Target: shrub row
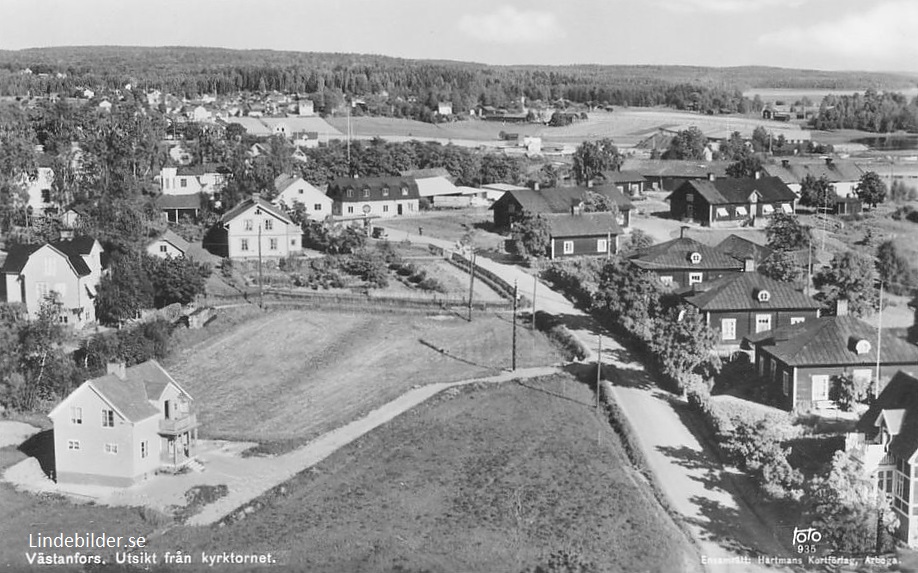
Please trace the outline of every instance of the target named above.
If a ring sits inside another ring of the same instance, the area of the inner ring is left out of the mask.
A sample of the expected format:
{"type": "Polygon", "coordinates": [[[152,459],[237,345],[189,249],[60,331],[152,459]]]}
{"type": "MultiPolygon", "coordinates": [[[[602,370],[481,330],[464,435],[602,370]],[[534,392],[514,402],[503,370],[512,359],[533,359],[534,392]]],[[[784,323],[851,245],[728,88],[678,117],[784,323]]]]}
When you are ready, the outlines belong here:
{"type": "Polygon", "coordinates": [[[564,351],[568,359],[584,360],[590,355],[590,351],[577,336],[572,333],[558,318],[553,315],[540,311],[536,311],[535,322],[537,329],[546,333],[549,338],[557,343],[564,351]]]}

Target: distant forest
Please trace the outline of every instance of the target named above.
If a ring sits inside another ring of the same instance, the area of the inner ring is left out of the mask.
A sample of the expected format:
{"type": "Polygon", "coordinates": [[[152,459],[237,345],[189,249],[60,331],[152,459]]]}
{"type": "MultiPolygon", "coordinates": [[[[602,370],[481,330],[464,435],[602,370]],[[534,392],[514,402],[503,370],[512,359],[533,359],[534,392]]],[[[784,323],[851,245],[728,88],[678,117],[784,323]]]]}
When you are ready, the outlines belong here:
{"type": "Polygon", "coordinates": [[[388,102],[415,100],[420,106],[436,110],[436,101],[451,101],[456,113],[481,105],[512,108],[522,95],[531,100],[553,101],[562,100],[591,105],[662,106],[713,112],[746,112],[755,105],[741,93],[753,88],[834,89],[900,89],[918,85],[918,77],[893,73],[833,72],[762,67],[713,68],[681,66],[619,66],[597,65],[542,66],[495,66],[462,62],[402,59],[372,55],[231,50],[210,48],[62,47],[0,52],[0,95],[17,96],[51,93],[68,94],[83,86],[95,89],[118,89],[129,83],[142,89],[157,89],[190,98],[206,93],[219,95],[270,90],[315,95],[319,111],[334,109],[344,95],[359,97],[386,95],[388,102]],[[20,73],[28,68],[33,74],[20,73]]]}

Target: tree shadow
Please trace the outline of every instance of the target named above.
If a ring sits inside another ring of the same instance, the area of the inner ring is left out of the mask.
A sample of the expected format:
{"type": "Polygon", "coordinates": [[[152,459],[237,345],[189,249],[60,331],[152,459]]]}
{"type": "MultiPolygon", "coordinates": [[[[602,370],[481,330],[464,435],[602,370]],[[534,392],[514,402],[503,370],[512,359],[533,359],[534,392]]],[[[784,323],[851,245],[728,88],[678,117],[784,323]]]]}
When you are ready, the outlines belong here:
{"type": "Polygon", "coordinates": [[[53,429],[42,431],[31,436],[18,447],[18,450],[28,456],[34,458],[38,461],[43,472],[51,479],[56,479],[56,473],[53,429]]]}
{"type": "Polygon", "coordinates": [[[449,350],[439,347],[423,339],[419,338],[418,340],[420,344],[433,350],[447,357],[472,366],[496,371],[500,371],[502,369],[497,366],[481,364],[464,358],[451,353],[449,350]]]}

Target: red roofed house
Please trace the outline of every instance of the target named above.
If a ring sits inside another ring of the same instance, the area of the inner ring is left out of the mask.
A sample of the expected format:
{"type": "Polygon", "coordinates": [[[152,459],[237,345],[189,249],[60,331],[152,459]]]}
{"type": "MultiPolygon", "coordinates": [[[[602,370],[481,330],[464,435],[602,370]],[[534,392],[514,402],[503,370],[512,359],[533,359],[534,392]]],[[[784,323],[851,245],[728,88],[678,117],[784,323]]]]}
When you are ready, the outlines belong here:
{"type": "Polygon", "coordinates": [[[302,252],[302,230],[280,209],[257,196],[252,196],[223,215],[221,221],[226,237],[226,255],[230,258],[282,258],[302,252]]]}
{"type": "Polygon", "coordinates": [[[778,211],[794,214],[795,208],[796,196],[777,176],[751,179],[732,179],[687,181],[677,188],[667,199],[670,203],[670,212],[674,219],[696,221],[707,226],[752,225],[769,217],[778,211]]]}
{"type": "Polygon", "coordinates": [[[918,547],[918,470],[918,395],[918,379],[898,371],[893,377],[868,410],[856,424],[856,432],[848,434],[845,448],[861,463],[866,474],[873,476],[876,481],[877,491],[888,496],[892,508],[899,519],[899,537],[911,547],[918,547]]]}
{"type": "Polygon", "coordinates": [[[72,240],[40,245],[12,246],[2,268],[6,289],[6,303],[24,303],[31,317],[36,317],[46,296],[53,291],[58,294],[61,305],[60,321],[80,328],[95,321],[94,301],[97,286],[101,278],[102,266],[101,262],[102,246],[96,241],[86,236],[72,240]]]}
{"type": "Polygon", "coordinates": [[[657,275],[664,284],[678,288],[691,286],[697,283],[709,282],[730,274],[740,273],[744,271],[744,263],[720,250],[703,244],[693,239],[684,236],[639,250],[627,257],[637,267],[657,275]]]}
{"type": "Polygon", "coordinates": [[[161,468],[178,468],[190,462],[196,454],[198,424],[193,399],[156,361],[151,360],[129,368],[119,365],[109,365],[109,374],[85,382],[72,392],[49,413],[54,428],[55,476],[58,483],[93,484],[126,487],[148,478],[161,468]]]}
{"type": "Polygon", "coordinates": [[[699,309],[711,328],[718,332],[720,347],[738,347],[745,336],[777,328],[799,324],[819,317],[819,304],[793,284],[773,280],[750,269],[740,274],[730,274],[712,282],[695,284],[691,289],[680,294],[686,303],[699,309]]]}
{"type": "MultiPolygon", "coordinates": [[[[829,395],[833,377],[843,374],[864,381],[875,379],[878,359],[876,327],[848,315],[845,301],[840,299],[837,316],[821,317],[798,324],[750,335],[746,338],[754,348],[756,366],[760,375],[778,388],[784,397],[783,406],[792,411],[832,407],[829,395]]],[[[918,374],[918,348],[886,330],[880,336],[880,390],[884,381],[900,370],[912,375],[918,374]]]]}

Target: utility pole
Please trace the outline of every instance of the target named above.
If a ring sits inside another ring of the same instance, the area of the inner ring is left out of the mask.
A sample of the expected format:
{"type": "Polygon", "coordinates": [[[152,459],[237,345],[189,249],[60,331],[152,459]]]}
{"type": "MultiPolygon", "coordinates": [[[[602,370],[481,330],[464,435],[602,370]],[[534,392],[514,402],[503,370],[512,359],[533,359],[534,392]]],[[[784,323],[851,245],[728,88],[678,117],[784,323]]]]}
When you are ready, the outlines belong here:
{"type": "Polygon", "coordinates": [[[883,282],[881,279],[879,286],[879,302],[877,328],[877,356],[876,363],[875,386],[873,389],[873,394],[875,398],[879,393],[880,376],[881,366],[881,343],[882,339],[881,334],[882,325],[883,297],[883,282]]]}
{"type": "Polygon", "coordinates": [[[257,238],[258,242],[258,247],[257,251],[258,255],[258,279],[259,301],[260,308],[264,309],[263,298],[263,285],[262,262],[261,228],[261,224],[259,221],[258,228],[258,234],[257,238]]]}
{"type": "Polygon", "coordinates": [[[468,321],[471,322],[472,320],[473,293],[475,274],[475,263],[476,255],[473,249],[469,258],[469,266],[470,282],[469,287],[468,310],[468,321]]]}
{"type": "Polygon", "coordinates": [[[531,319],[532,323],[532,330],[535,331],[536,329],[536,296],[538,280],[537,277],[533,276],[533,290],[532,311],[532,315],[531,319]]]}
{"type": "Polygon", "coordinates": [[[812,238],[811,236],[808,245],[808,260],[806,274],[806,287],[805,292],[807,296],[810,296],[812,280],[812,238]]]}
{"type": "Polygon", "coordinates": [[[516,371],[517,361],[517,320],[518,298],[518,285],[517,280],[514,281],[513,302],[512,339],[512,371],[516,371]]]}
{"type": "Polygon", "coordinates": [[[598,413],[600,406],[600,394],[601,372],[602,350],[602,336],[600,332],[598,339],[598,353],[597,358],[596,381],[596,409],[598,413]]]}

